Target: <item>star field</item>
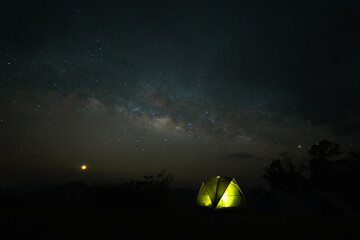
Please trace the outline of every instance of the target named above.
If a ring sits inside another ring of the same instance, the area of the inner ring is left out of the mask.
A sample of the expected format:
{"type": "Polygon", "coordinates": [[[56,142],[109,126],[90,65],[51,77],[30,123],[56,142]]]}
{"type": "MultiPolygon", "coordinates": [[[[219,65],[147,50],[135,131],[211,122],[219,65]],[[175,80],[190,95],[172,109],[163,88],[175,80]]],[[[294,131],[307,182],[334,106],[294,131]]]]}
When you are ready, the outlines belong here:
{"type": "Polygon", "coordinates": [[[266,4],[212,2],[205,5],[197,2],[192,5],[180,2],[165,3],[131,2],[95,4],[81,1],[58,3],[51,7],[40,1],[29,3],[15,1],[6,5],[1,13],[2,25],[6,33],[0,42],[0,106],[1,180],[6,184],[20,184],[30,182],[53,182],[79,180],[92,183],[117,181],[157,172],[164,167],[175,175],[174,185],[196,187],[201,180],[213,175],[231,175],[248,186],[260,183],[263,167],[285,150],[299,162],[305,158],[311,145],[323,139],[328,139],[340,144],[345,152],[359,145],[359,90],[355,38],[348,26],[356,17],[349,6],[344,3],[345,13],[330,10],[337,9],[331,2],[325,9],[317,4],[292,6],[283,3],[270,6],[266,4]],[[86,174],[80,174],[80,166],[87,164],[86,174]]]}

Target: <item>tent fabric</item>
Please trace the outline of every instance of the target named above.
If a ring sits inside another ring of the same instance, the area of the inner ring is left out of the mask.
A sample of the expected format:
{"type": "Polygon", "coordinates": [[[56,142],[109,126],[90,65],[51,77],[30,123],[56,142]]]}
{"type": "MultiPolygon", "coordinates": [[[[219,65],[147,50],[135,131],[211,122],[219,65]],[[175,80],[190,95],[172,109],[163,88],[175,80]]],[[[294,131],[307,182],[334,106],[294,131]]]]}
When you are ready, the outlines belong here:
{"type": "Polygon", "coordinates": [[[245,197],[243,192],[240,187],[237,183],[235,179],[231,177],[221,176],[215,176],[204,181],[201,186],[198,193],[197,200],[197,206],[208,207],[218,209],[232,207],[241,207],[246,208],[248,207],[247,200],[245,197]]]}

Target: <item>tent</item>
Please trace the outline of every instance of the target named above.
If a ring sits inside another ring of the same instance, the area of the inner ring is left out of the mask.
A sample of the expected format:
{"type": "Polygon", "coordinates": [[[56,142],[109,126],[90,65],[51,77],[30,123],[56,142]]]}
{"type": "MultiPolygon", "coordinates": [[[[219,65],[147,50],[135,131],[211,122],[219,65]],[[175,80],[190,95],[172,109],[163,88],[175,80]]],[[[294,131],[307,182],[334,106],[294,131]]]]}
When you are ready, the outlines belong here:
{"type": "Polygon", "coordinates": [[[213,208],[217,209],[233,207],[248,208],[248,202],[244,195],[244,194],[240,187],[237,183],[235,179],[231,177],[220,176],[216,176],[208,179],[203,182],[198,193],[197,198],[196,204],[197,206],[213,208]]]}

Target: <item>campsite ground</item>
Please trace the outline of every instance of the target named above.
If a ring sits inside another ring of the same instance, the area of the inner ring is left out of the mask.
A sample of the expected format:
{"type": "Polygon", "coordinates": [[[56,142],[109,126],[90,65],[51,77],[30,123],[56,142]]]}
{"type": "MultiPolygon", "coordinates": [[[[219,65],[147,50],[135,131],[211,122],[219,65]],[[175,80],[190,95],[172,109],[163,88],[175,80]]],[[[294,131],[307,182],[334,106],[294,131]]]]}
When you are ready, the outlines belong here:
{"type": "MultiPolygon", "coordinates": [[[[112,201],[107,198],[99,204],[88,204],[84,198],[77,202],[78,197],[69,199],[63,197],[67,194],[63,192],[59,195],[51,193],[57,199],[46,197],[42,195],[32,195],[27,198],[23,196],[9,196],[3,195],[0,207],[0,239],[15,239],[35,235],[37,239],[170,239],[190,239],[200,237],[210,239],[229,237],[239,238],[244,237],[274,239],[359,239],[359,232],[358,225],[359,219],[357,215],[348,216],[344,215],[317,215],[313,214],[295,215],[266,215],[253,212],[246,213],[237,211],[205,211],[193,208],[191,202],[194,191],[179,190],[172,196],[176,196],[176,200],[166,207],[160,207],[143,202],[143,206],[125,205],[126,201],[112,201]]],[[[142,202],[140,198],[137,204],[142,202]]],[[[45,195],[49,195],[48,191],[45,195]]]]}
{"type": "Polygon", "coordinates": [[[210,239],[217,237],[221,238],[231,236],[272,239],[358,239],[358,218],[353,216],[300,216],[296,215],[290,216],[261,215],[257,214],[207,213],[190,210],[182,211],[174,209],[165,211],[146,210],[138,211],[129,211],[121,207],[106,211],[95,209],[88,209],[68,210],[54,207],[53,209],[36,209],[26,208],[10,209],[6,213],[2,212],[1,233],[1,239],[10,239],[34,235],[39,239],[119,239],[123,238],[134,239],[190,239],[200,236],[210,239]]]}

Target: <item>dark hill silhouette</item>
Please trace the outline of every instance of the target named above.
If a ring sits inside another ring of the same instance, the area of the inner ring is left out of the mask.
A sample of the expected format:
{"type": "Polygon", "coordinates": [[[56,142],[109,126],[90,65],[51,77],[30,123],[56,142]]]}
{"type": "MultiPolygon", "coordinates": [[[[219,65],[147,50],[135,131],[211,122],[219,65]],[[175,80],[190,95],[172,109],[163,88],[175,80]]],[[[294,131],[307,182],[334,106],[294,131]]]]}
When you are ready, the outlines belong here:
{"type": "Polygon", "coordinates": [[[28,193],[18,197],[21,198],[27,204],[33,205],[39,207],[47,207],[55,205],[59,207],[68,206],[79,207],[84,205],[88,203],[91,198],[95,196],[95,189],[92,187],[90,187],[81,182],[71,182],[71,183],[53,188],[41,191],[37,191],[32,193],[28,193]]]}
{"type": "Polygon", "coordinates": [[[32,193],[37,191],[41,191],[54,188],[60,185],[58,184],[54,184],[41,182],[39,183],[33,183],[16,185],[9,188],[4,188],[0,189],[0,193],[11,195],[23,194],[28,193],[32,193]]]}

